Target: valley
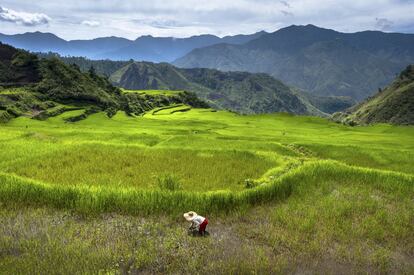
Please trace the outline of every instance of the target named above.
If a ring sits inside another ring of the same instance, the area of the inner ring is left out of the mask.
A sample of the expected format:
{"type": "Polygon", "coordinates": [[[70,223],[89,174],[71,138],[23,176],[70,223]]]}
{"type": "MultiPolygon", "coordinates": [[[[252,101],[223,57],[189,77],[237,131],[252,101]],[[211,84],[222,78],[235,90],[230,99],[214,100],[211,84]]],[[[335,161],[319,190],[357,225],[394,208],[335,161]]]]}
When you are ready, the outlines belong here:
{"type": "MultiPolygon", "coordinates": [[[[0,35],[0,197],[0,274],[414,274],[414,95],[413,34],[372,31],[344,33],[311,25],[292,25],[273,32],[259,31],[251,34],[197,35],[185,38],[144,35],[132,40],[113,36],[80,40],[63,39],[51,33],[35,32],[0,35]],[[200,213],[189,219],[188,210],[200,213]],[[201,228],[208,221],[207,233],[201,228]]],[[[47,21],[47,29],[58,21],[41,15],[14,11],[0,6],[0,25],[18,19],[19,28],[31,28],[37,19],[47,21]]],[[[86,20],[79,24],[98,30],[101,22],[86,20]]],[[[186,27],[175,21],[168,21],[176,31],[186,27]]],[[[278,4],[290,10],[290,3],[281,0],[278,4]]],[[[161,22],[152,22],[152,28],[163,29],[161,22]]],[[[128,14],[121,9],[113,14],[128,14]]]]}

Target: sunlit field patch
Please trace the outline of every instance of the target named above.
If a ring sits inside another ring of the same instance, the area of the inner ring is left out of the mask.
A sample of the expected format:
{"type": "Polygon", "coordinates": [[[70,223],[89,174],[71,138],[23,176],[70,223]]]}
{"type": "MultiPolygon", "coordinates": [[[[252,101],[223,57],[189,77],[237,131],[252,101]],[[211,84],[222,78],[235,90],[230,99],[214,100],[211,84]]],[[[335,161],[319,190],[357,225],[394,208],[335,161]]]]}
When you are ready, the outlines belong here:
{"type": "Polygon", "coordinates": [[[229,190],[243,190],[245,179],[255,179],[260,177],[269,169],[276,165],[275,162],[262,156],[258,156],[250,152],[234,151],[212,151],[198,152],[190,150],[146,149],[134,146],[119,146],[96,144],[75,146],[33,158],[29,158],[8,165],[7,172],[53,184],[76,185],[87,185],[117,187],[134,187],[140,189],[157,189],[160,177],[172,176],[179,185],[180,189],[194,191],[229,190]]]}

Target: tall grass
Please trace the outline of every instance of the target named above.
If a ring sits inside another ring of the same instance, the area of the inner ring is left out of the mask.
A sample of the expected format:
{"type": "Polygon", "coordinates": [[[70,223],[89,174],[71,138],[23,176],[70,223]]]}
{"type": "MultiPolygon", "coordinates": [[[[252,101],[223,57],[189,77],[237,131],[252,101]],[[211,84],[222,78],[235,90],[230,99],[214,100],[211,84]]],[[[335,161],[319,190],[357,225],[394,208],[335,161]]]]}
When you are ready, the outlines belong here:
{"type": "Polygon", "coordinates": [[[85,186],[81,187],[51,185],[6,174],[0,174],[0,201],[6,203],[54,207],[61,209],[72,209],[82,213],[95,214],[105,212],[115,212],[133,214],[159,214],[164,213],[177,214],[190,209],[208,213],[230,212],[242,207],[280,200],[288,198],[291,194],[303,192],[303,187],[309,188],[311,186],[333,181],[337,184],[360,184],[369,185],[387,192],[400,193],[414,193],[414,177],[406,174],[362,168],[350,167],[334,161],[316,161],[307,163],[300,167],[291,171],[270,183],[264,184],[252,189],[239,192],[221,191],[200,193],[185,191],[176,191],[156,190],[150,191],[131,189],[121,189],[85,186]]]}

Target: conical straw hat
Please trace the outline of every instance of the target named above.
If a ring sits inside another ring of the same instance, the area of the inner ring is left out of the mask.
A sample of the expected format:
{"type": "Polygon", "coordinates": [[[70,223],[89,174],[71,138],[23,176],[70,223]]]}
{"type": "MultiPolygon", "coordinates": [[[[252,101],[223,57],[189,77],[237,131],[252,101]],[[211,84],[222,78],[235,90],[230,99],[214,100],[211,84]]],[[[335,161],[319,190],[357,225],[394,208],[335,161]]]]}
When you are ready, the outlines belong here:
{"type": "Polygon", "coordinates": [[[188,221],[191,221],[197,216],[199,215],[197,213],[193,211],[189,211],[189,212],[183,214],[184,218],[188,221]]]}

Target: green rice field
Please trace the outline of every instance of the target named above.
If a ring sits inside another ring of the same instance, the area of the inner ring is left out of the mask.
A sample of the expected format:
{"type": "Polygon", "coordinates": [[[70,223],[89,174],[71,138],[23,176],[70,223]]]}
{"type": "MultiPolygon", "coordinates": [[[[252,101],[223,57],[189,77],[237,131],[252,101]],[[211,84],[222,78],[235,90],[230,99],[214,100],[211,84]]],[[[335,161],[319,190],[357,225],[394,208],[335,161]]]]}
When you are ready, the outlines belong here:
{"type": "Polygon", "coordinates": [[[20,117],[0,126],[0,274],[52,274],[99,273],[122,274],[153,273],[215,273],[240,274],[291,273],[342,274],[349,273],[390,273],[411,274],[414,270],[414,128],[381,124],[362,127],[346,126],[321,118],[284,114],[244,115],[208,109],[192,109],[184,104],[150,111],[141,117],[128,116],[121,111],[110,119],[103,113],[92,114],[84,120],[73,123],[65,122],[65,118],[81,114],[83,110],[68,111],[43,121],[20,117]],[[210,218],[210,238],[187,237],[182,212],[194,210],[210,218]]]}

